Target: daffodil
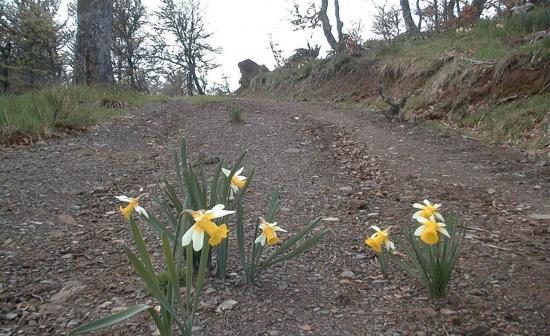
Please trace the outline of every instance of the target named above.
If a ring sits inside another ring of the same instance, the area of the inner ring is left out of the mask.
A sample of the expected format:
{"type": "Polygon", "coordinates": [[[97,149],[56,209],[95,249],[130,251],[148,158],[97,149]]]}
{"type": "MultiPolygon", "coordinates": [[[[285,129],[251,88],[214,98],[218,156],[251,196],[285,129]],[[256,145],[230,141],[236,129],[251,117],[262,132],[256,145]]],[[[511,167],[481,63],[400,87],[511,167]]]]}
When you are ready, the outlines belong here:
{"type": "Polygon", "coordinates": [[[421,240],[425,243],[429,245],[434,245],[438,243],[439,239],[439,232],[449,238],[451,237],[448,232],[445,228],[446,225],[443,223],[437,222],[435,217],[433,215],[428,218],[425,218],[420,216],[415,219],[422,224],[422,225],[417,228],[414,233],[415,236],[419,236],[421,240]]]}
{"type": "MultiPolygon", "coordinates": [[[[231,179],[231,188],[234,193],[238,192],[238,190],[243,188],[246,182],[246,177],[241,175],[243,171],[243,167],[240,168],[240,169],[235,172],[231,179]]],[[[231,171],[227,169],[223,168],[222,167],[222,171],[225,176],[228,177],[231,175],[231,171]]]]}
{"type": "Polygon", "coordinates": [[[376,232],[369,237],[365,240],[365,244],[373,249],[375,252],[380,253],[382,250],[382,244],[388,251],[391,249],[395,249],[394,243],[389,240],[389,227],[385,230],[381,230],[378,226],[370,226],[370,228],[375,230],[376,232]]]}
{"type": "Polygon", "coordinates": [[[264,247],[266,243],[270,246],[277,244],[279,240],[276,234],[277,231],[283,232],[287,232],[287,231],[279,227],[276,222],[272,223],[265,222],[265,219],[260,217],[260,228],[262,231],[261,235],[256,238],[255,243],[259,243],[264,247]]]}
{"type": "Polygon", "coordinates": [[[123,195],[119,196],[114,196],[120,201],[129,203],[128,204],[124,209],[121,205],[119,208],[124,218],[128,219],[129,220],[132,212],[134,211],[139,214],[142,215],[147,218],[149,217],[147,213],[144,208],[142,208],[139,204],[140,197],[142,197],[142,195],[136,198],[132,198],[123,195]]]}
{"type": "Polygon", "coordinates": [[[226,224],[217,225],[212,220],[223,217],[227,215],[235,213],[235,211],[224,210],[224,204],[217,204],[211,209],[206,211],[202,210],[194,211],[189,211],[195,222],[182,237],[182,246],[188,246],[193,240],[193,249],[196,251],[202,250],[205,231],[209,237],[208,243],[212,246],[219,245],[224,238],[227,238],[229,231],[226,224]]]}
{"type": "Polygon", "coordinates": [[[418,217],[422,217],[427,219],[431,217],[432,216],[434,216],[442,222],[444,222],[444,220],[443,216],[439,213],[439,209],[441,206],[441,204],[431,204],[428,200],[424,200],[423,203],[425,204],[415,203],[414,202],[413,207],[420,210],[414,213],[412,218],[417,219],[418,217]]]}

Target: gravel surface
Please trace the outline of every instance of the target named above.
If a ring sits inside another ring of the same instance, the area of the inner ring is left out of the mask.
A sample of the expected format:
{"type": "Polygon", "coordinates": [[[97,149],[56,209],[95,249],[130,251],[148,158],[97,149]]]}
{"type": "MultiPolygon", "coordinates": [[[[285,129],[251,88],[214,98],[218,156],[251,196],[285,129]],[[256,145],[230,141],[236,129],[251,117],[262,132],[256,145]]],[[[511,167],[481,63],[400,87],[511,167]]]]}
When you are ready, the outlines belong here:
{"type": "MultiPolygon", "coordinates": [[[[246,199],[246,217],[250,223],[265,212],[270,194],[278,186],[282,200],[278,224],[293,233],[311,219],[321,215],[323,225],[331,229],[329,235],[317,246],[300,257],[274,267],[261,275],[256,286],[246,287],[233,253],[230,262],[231,275],[224,283],[214,278],[208,279],[196,321],[197,335],[540,335],[549,334],[550,280],[550,174],[549,157],[536,159],[513,149],[483,144],[472,139],[452,136],[408,124],[388,124],[358,109],[318,103],[293,103],[262,99],[233,99],[244,111],[245,124],[229,124],[225,103],[199,105],[180,100],[128,110],[124,117],[100,124],[77,136],[37,143],[33,147],[0,148],[0,335],[64,335],[82,323],[141,302],[151,302],[123,254],[120,246],[132,244],[128,224],[121,219],[115,194],[136,195],[143,191],[159,195],[162,177],[172,178],[172,153],[185,136],[192,163],[232,160],[247,150],[244,166],[257,169],[246,199]],[[423,286],[393,266],[387,279],[381,277],[372,252],[364,249],[363,240],[370,225],[395,226],[397,237],[405,226],[411,225],[412,204],[426,198],[443,204],[446,211],[458,211],[469,228],[448,298],[432,302],[423,286]],[[217,309],[223,302],[228,309],[217,309]]],[[[97,333],[101,335],[154,335],[156,329],[145,313],[113,329],[97,333]]],[[[158,237],[149,231],[145,236],[149,246],[158,246],[158,237]]],[[[155,211],[151,201],[146,199],[141,205],[155,211]]]]}

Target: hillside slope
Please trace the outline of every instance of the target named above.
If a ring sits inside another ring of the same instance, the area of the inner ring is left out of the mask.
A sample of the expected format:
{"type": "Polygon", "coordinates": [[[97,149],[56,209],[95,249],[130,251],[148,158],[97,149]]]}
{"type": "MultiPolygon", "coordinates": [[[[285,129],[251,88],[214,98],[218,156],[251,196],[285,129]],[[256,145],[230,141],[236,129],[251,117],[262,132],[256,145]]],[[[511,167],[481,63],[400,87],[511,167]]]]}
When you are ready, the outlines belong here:
{"type": "Polygon", "coordinates": [[[293,68],[281,68],[262,73],[253,78],[249,88],[241,90],[241,94],[251,96],[272,96],[285,97],[297,100],[326,100],[340,102],[364,103],[369,108],[383,112],[389,111],[387,101],[403,102],[402,115],[407,120],[428,121],[431,125],[459,128],[480,137],[529,149],[542,150],[550,148],[549,124],[550,104],[550,8],[539,8],[522,17],[513,17],[500,21],[482,21],[468,31],[450,31],[425,35],[423,39],[413,38],[398,40],[390,43],[374,42],[364,51],[354,54],[339,54],[323,60],[315,60],[293,68]]]}

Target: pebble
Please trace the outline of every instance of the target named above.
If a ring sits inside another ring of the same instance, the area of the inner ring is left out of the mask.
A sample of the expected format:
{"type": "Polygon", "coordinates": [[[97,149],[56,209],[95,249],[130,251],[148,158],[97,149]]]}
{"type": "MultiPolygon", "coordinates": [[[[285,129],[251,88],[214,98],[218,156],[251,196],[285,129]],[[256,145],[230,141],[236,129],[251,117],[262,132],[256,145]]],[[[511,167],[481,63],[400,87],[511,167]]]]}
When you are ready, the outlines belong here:
{"type": "Polygon", "coordinates": [[[430,307],[426,307],[419,310],[420,313],[429,317],[435,317],[439,314],[434,309],[430,307]]]}
{"type": "Polygon", "coordinates": [[[456,315],[457,313],[456,311],[446,308],[441,308],[440,311],[441,314],[445,316],[456,315]]]}
{"type": "Polygon", "coordinates": [[[311,331],[312,329],[312,327],[310,325],[306,324],[301,326],[300,325],[300,329],[304,331],[311,331]]]}
{"type": "Polygon", "coordinates": [[[230,310],[234,308],[238,303],[237,301],[230,299],[223,301],[216,309],[216,313],[221,313],[226,310],[230,310]]]}
{"type": "Polygon", "coordinates": [[[349,186],[344,186],[339,188],[339,191],[343,193],[349,193],[353,192],[353,187],[349,186]]]}
{"type": "Polygon", "coordinates": [[[355,274],[351,271],[346,271],[348,270],[344,271],[340,274],[341,279],[342,278],[347,279],[351,279],[355,278],[355,274]]]}
{"type": "Polygon", "coordinates": [[[12,320],[18,317],[18,314],[13,312],[9,312],[11,313],[6,314],[6,316],[5,316],[7,320],[12,320]]]}

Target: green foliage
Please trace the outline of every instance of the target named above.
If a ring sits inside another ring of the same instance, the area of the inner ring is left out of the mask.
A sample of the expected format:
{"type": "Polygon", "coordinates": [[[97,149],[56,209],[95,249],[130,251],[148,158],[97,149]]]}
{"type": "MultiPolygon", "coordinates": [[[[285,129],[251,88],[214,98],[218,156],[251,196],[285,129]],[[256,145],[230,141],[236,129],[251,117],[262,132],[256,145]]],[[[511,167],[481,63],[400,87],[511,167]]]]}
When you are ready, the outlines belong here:
{"type": "Polygon", "coordinates": [[[2,2],[0,6],[0,92],[16,92],[54,82],[59,82],[63,72],[62,68],[64,57],[62,50],[69,40],[69,36],[65,30],[63,24],[56,22],[55,17],[59,7],[59,1],[48,0],[44,1],[34,0],[24,1],[2,2]]]}
{"type": "MultiPolygon", "coordinates": [[[[245,229],[243,214],[242,197],[238,196],[236,200],[237,218],[237,239],[239,259],[247,284],[253,284],[260,272],[274,265],[297,256],[309,249],[313,247],[328,233],[328,229],[323,228],[313,233],[320,223],[320,218],[312,220],[293,236],[287,239],[282,245],[278,246],[264,259],[260,258],[265,250],[265,246],[258,242],[252,241],[246,252],[245,229]],[[311,235],[310,237],[305,237],[311,235]]],[[[278,192],[274,192],[270,202],[265,221],[269,223],[275,223],[275,221],[279,207],[279,199],[278,192]]],[[[258,237],[259,233],[260,220],[255,224],[254,237],[258,237]]]]}
{"type": "Polygon", "coordinates": [[[507,34],[511,35],[516,34],[523,34],[546,30],[546,29],[550,28],[550,7],[546,6],[547,7],[539,6],[541,7],[536,7],[531,11],[524,15],[513,15],[508,17],[501,22],[504,26],[504,30],[507,34]]]}
{"type": "Polygon", "coordinates": [[[242,109],[239,105],[233,104],[227,107],[227,112],[231,123],[240,123],[244,122],[243,114],[243,110],[242,109]]]}
{"type": "Polygon", "coordinates": [[[131,92],[108,88],[93,88],[81,86],[55,86],[43,89],[20,95],[0,96],[0,143],[6,141],[11,137],[21,133],[28,134],[35,138],[47,137],[59,127],[63,127],[79,129],[85,128],[101,120],[120,115],[102,103],[107,99],[134,105],[141,105],[148,101],[156,101],[166,99],[162,97],[147,97],[131,92]]]}
{"type": "Polygon", "coordinates": [[[79,335],[87,333],[112,326],[128,319],[141,312],[153,308],[149,306],[144,304],[138,304],[123,311],[116,313],[81,326],[72,331],[69,335],[79,335]]]}
{"type": "MultiPolygon", "coordinates": [[[[466,115],[459,125],[476,129],[484,133],[490,133],[499,142],[518,145],[527,139],[531,138],[538,128],[544,128],[544,118],[548,116],[548,111],[550,111],[550,94],[543,94],[514,100],[496,105],[488,106],[472,112],[466,115]]],[[[547,135],[535,137],[540,139],[540,143],[532,144],[538,148],[543,148],[550,144],[550,140],[549,130],[540,129],[539,131],[547,135]]]]}
{"type": "Polygon", "coordinates": [[[429,291],[432,298],[439,298],[443,297],[447,294],[448,286],[454,267],[459,256],[466,229],[464,225],[459,224],[457,215],[453,215],[448,218],[446,222],[446,228],[451,238],[441,237],[439,242],[434,245],[425,245],[419,238],[414,235],[414,230],[416,227],[409,226],[405,232],[405,236],[408,244],[401,244],[407,255],[407,259],[402,260],[396,257],[392,259],[397,261],[403,268],[406,271],[421,282],[429,291]]]}

